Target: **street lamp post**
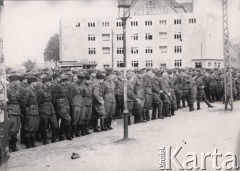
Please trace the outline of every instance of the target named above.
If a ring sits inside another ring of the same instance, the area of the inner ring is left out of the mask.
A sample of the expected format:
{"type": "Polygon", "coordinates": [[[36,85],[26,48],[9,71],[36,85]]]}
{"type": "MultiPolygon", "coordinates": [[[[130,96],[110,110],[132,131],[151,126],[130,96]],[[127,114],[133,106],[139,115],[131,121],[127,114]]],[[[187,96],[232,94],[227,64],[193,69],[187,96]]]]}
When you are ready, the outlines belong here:
{"type": "Polygon", "coordinates": [[[124,84],[124,108],[123,112],[124,116],[124,138],[125,140],[128,139],[128,118],[129,112],[127,106],[127,86],[126,69],[127,65],[126,54],[126,24],[128,17],[129,19],[130,13],[130,9],[129,9],[131,5],[131,0],[118,0],[118,4],[119,12],[118,14],[120,19],[122,20],[123,32],[123,58],[124,72],[123,76],[124,76],[123,80],[124,84]]]}

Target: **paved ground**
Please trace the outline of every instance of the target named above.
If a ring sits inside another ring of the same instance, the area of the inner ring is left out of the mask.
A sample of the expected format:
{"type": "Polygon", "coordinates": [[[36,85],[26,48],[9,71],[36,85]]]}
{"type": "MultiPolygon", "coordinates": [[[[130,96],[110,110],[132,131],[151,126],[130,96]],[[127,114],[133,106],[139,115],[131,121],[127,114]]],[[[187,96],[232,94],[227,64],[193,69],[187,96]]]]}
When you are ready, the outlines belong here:
{"type": "MultiPolygon", "coordinates": [[[[209,152],[213,153],[215,148],[224,155],[228,152],[236,152],[239,132],[240,110],[240,102],[236,102],[234,112],[224,111],[224,105],[219,103],[214,103],[215,108],[209,109],[204,104],[202,110],[189,113],[187,108],[176,111],[176,116],[162,120],[156,120],[145,123],[133,125],[129,126],[129,134],[130,140],[126,142],[122,142],[123,130],[121,121],[115,122],[115,130],[90,135],[74,139],[73,141],[65,141],[38,147],[14,153],[12,153],[9,162],[9,171],[64,171],[68,170],[75,171],[82,171],[86,170],[95,171],[118,171],[122,170],[141,171],[145,171],[159,170],[159,148],[164,146],[168,147],[172,146],[173,148],[182,146],[182,149],[178,157],[181,162],[187,159],[184,155],[188,152],[193,152],[197,154],[200,163],[200,152],[209,152]],[[78,159],[72,161],[71,157],[72,152],[77,152],[82,156],[78,159]]],[[[213,170],[211,159],[207,160],[207,170],[213,170]]],[[[172,170],[178,170],[173,166],[172,170]]],[[[224,158],[219,161],[220,165],[224,158]]]]}

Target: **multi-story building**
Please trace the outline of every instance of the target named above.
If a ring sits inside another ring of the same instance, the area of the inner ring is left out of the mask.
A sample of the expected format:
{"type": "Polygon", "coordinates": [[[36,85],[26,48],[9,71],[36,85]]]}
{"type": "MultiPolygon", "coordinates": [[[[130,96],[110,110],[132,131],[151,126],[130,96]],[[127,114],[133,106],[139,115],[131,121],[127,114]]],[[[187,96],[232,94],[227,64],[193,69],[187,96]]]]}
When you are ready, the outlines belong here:
{"type": "MultiPolygon", "coordinates": [[[[127,52],[127,68],[143,68],[147,67],[158,68],[174,68],[199,67],[210,68],[223,67],[223,48],[222,21],[214,14],[206,12],[194,12],[193,4],[186,0],[177,1],[169,0],[143,0],[136,3],[131,10],[131,16],[127,22],[127,33],[126,37],[127,45],[126,54],[127,52]]],[[[112,67],[116,69],[123,67],[123,33],[121,20],[116,17],[110,18],[86,18],[81,20],[71,19],[62,19],[60,23],[60,61],[86,61],[97,64],[97,68],[101,69],[105,67],[112,67]]]]}

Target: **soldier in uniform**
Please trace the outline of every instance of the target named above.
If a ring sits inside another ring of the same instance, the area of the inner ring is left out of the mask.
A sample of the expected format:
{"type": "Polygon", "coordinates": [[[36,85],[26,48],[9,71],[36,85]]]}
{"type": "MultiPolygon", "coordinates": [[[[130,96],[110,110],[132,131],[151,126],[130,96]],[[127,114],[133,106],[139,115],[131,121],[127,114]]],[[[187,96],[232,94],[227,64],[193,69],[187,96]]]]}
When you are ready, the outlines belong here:
{"type": "Polygon", "coordinates": [[[9,118],[10,127],[9,128],[9,145],[10,151],[18,151],[18,149],[16,145],[18,138],[17,140],[17,135],[20,129],[20,123],[21,125],[20,117],[21,113],[20,112],[19,101],[22,99],[19,99],[18,86],[20,84],[19,77],[16,75],[12,75],[9,77],[10,83],[10,84],[7,89],[7,95],[8,99],[7,106],[7,110],[9,118]]]}
{"type": "Polygon", "coordinates": [[[152,83],[151,79],[152,71],[151,69],[146,69],[147,73],[144,75],[143,80],[143,84],[145,85],[143,85],[145,92],[144,91],[145,95],[145,102],[143,110],[143,120],[151,121],[150,120],[149,110],[150,110],[152,106],[152,97],[153,99],[152,94],[153,94],[152,91],[152,83]]]}
{"type": "Polygon", "coordinates": [[[111,126],[113,116],[114,116],[116,109],[115,89],[115,85],[114,80],[115,76],[113,70],[111,69],[109,69],[107,73],[107,77],[106,81],[103,82],[103,86],[104,104],[106,114],[105,123],[105,127],[109,129],[114,129],[111,126]]]}
{"type": "Polygon", "coordinates": [[[105,109],[104,106],[104,100],[103,96],[104,96],[103,92],[103,88],[102,84],[104,80],[105,76],[106,75],[99,71],[98,71],[96,75],[96,79],[94,84],[93,85],[93,120],[93,127],[95,132],[99,132],[98,125],[98,118],[100,118],[100,123],[101,131],[105,131],[109,130],[105,127],[104,123],[106,115],[105,109]]]}
{"type": "Polygon", "coordinates": [[[40,117],[39,119],[39,112],[38,108],[37,95],[35,89],[37,81],[37,78],[34,76],[29,76],[27,79],[29,85],[30,86],[26,88],[26,95],[24,96],[23,103],[23,107],[25,110],[24,115],[25,113],[25,116],[26,122],[24,126],[25,132],[26,148],[36,147],[35,146],[35,138],[36,132],[38,129],[40,117]]]}
{"type": "Polygon", "coordinates": [[[162,93],[161,96],[163,103],[163,112],[162,110],[163,116],[167,117],[171,117],[170,110],[169,111],[171,103],[170,98],[171,95],[168,82],[167,76],[167,72],[165,71],[163,71],[160,76],[162,76],[159,79],[159,86],[162,93]]]}
{"type": "MultiPolygon", "coordinates": [[[[71,109],[71,135],[73,139],[77,133],[77,136],[81,136],[79,135],[79,131],[77,128],[78,124],[82,132],[81,133],[85,135],[84,122],[85,117],[84,104],[82,95],[82,91],[80,87],[81,82],[80,81],[80,80],[75,81],[77,82],[73,82],[68,86],[69,90],[69,101],[71,109]]],[[[79,73],[79,78],[84,78],[84,74],[82,72],[80,75],[79,73]]],[[[87,132],[86,133],[87,135],[87,132]]]]}
{"type": "Polygon", "coordinates": [[[137,102],[139,105],[141,102],[142,101],[138,98],[136,96],[134,93],[134,81],[133,83],[134,75],[133,73],[130,69],[127,73],[127,81],[128,79],[127,84],[127,103],[128,113],[129,111],[128,116],[128,125],[131,125],[131,118],[135,102],[137,102]]]}
{"type": "Polygon", "coordinates": [[[191,78],[190,76],[186,83],[188,84],[186,85],[188,89],[187,98],[188,96],[189,111],[191,111],[189,112],[194,111],[194,102],[196,101],[197,95],[197,88],[195,78],[196,80],[196,74],[197,73],[193,72],[191,74],[191,78]]]}
{"type": "MultiPolygon", "coordinates": [[[[92,81],[90,79],[90,75],[87,73],[83,74],[79,74],[78,77],[78,81],[77,83],[82,93],[82,95],[84,103],[84,122],[82,126],[80,126],[80,128],[83,136],[84,135],[90,134],[89,130],[91,118],[92,118],[92,101],[93,97],[92,92],[92,81]]],[[[80,122],[79,125],[81,125],[80,122]]]]}
{"type": "Polygon", "coordinates": [[[48,126],[50,122],[50,124],[52,131],[52,141],[53,143],[57,141],[58,135],[58,124],[57,119],[55,114],[55,110],[52,104],[52,96],[50,86],[51,88],[51,83],[52,79],[49,77],[45,77],[43,78],[42,79],[43,85],[37,92],[37,99],[39,108],[40,122],[40,123],[42,127],[41,132],[42,130],[42,135],[43,145],[48,144],[47,135],[48,126]]]}
{"type": "Polygon", "coordinates": [[[237,100],[240,100],[240,73],[237,73],[236,76],[236,80],[237,94],[237,100]]]}
{"type": "Polygon", "coordinates": [[[146,122],[146,120],[143,120],[143,108],[145,101],[145,94],[143,84],[143,74],[144,74],[143,70],[139,70],[135,71],[136,73],[136,77],[133,84],[134,89],[134,93],[136,96],[136,97],[140,99],[140,103],[137,102],[139,101],[135,101],[134,108],[134,121],[135,125],[137,123],[146,122]]]}
{"type": "MultiPolygon", "coordinates": [[[[25,110],[23,106],[22,100],[20,100],[19,103],[21,111],[21,121],[20,136],[20,142],[21,144],[25,144],[25,132],[24,128],[25,122],[25,118],[22,116],[25,116],[25,110]]],[[[20,76],[19,75],[20,83],[19,87],[18,91],[19,89],[19,94],[20,98],[18,99],[24,99],[24,97],[26,93],[26,89],[29,85],[27,81],[27,76],[28,75],[24,74],[20,76]]]]}
{"type": "Polygon", "coordinates": [[[115,93],[117,105],[116,106],[116,118],[121,119],[123,118],[123,113],[122,115],[123,109],[123,103],[124,105],[123,98],[123,79],[122,81],[123,74],[120,70],[117,74],[117,77],[115,81],[115,93]]]}
{"type": "Polygon", "coordinates": [[[157,118],[161,119],[165,118],[162,116],[162,110],[163,104],[161,99],[161,95],[160,91],[161,91],[159,87],[159,81],[157,77],[155,77],[155,73],[154,72],[152,78],[151,82],[152,80],[152,84],[153,100],[153,105],[152,116],[152,120],[158,119],[157,118]],[[158,117],[157,115],[158,112],[158,117]]]}
{"type": "Polygon", "coordinates": [[[198,76],[196,80],[197,90],[197,110],[200,110],[200,102],[203,101],[209,106],[207,107],[212,107],[210,108],[214,107],[207,101],[206,95],[204,89],[205,87],[203,79],[203,75],[202,70],[198,70],[198,76]]]}
{"type": "Polygon", "coordinates": [[[61,79],[61,80],[60,84],[57,84],[52,93],[53,102],[56,104],[57,113],[58,113],[61,119],[60,130],[60,134],[59,141],[61,141],[65,140],[65,134],[67,140],[72,140],[71,133],[71,121],[70,110],[69,97],[69,93],[68,86],[71,81],[71,77],[70,77],[67,75],[63,75],[63,76],[61,79]]]}

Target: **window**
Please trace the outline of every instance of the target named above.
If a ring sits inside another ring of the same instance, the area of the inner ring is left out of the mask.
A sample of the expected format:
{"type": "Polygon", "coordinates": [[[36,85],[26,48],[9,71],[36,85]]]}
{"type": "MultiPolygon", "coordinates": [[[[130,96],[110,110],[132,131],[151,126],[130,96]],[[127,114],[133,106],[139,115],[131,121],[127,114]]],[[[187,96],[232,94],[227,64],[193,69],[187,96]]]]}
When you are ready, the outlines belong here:
{"type": "MultiPolygon", "coordinates": [[[[218,66],[219,69],[221,67],[221,63],[219,61],[218,66]]],[[[235,60],[234,61],[235,63],[235,60]]]]}
{"type": "Polygon", "coordinates": [[[131,37],[132,40],[138,40],[138,34],[136,33],[137,34],[132,34],[131,37]]]}
{"type": "Polygon", "coordinates": [[[165,69],[167,68],[166,63],[161,63],[160,66],[160,68],[165,69]]]}
{"type": "Polygon", "coordinates": [[[153,67],[153,63],[152,60],[146,60],[146,67],[153,67]]]}
{"type": "Polygon", "coordinates": [[[103,67],[106,68],[110,68],[110,65],[108,64],[104,64],[103,67]]]}
{"type": "Polygon", "coordinates": [[[117,34],[117,40],[119,41],[123,40],[123,34],[117,34]]]}
{"type": "Polygon", "coordinates": [[[152,21],[145,21],[145,26],[151,26],[152,25],[152,21]]]}
{"type": "Polygon", "coordinates": [[[174,52],[177,53],[182,53],[182,46],[175,46],[174,48],[174,52]]]}
{"type": "Polygon", "coordinates": [[[217,66],[217,62],[214,62],[214,66],[216,69],[217,66]]]}
{"type": "Polygon", "coordinates": [[[161,53],[167,53],[167,46],[159,46],[160,52],[161,53]]]}
{"type": "Polygon", "coordinates": [[[88,54],[96,54],[96,49],[94,48],[88,48],[88,54]]]}
{"type": "Polygon", "coordinates": [[[95,34],[88,34],[88,41],[95,41],[95,34]]]}
{"type": "Polygon", "coordinates": [[[175,60],[175,67],[182,67],[182,60],[175,60]]]}
{"type": "Polygon", "coordinates": [[[88,22],[88,27],[95,27],[95,22],[88,22]]]}
{"type": "Polygon", "coordinates": [[[138,21],[131,21],[131,26],[138,26],[138,21]]]}
{"type": "Polygon", "coordinates": [[[102,40],[105,41],[110,41],[110,34],[102,34],[102,40]]]}
{"type": "Polygon", "coordinates": [[[103,54],[110,54],[110,47],[102,47],[102,50],[103,54]]]}
{"type": "Polygon", "coordinates": [[[119,68],[120,67],[124,67],[124,65],[123,61],[117,61],[117,67],[119,68]]]}
{"type": "Polygon", "coordinates": [[[174,37],[174,39],[178,39],[182,40],[182,37],[181,32],[175,32],[174,37]]]}
{"type": "Polygon", "coordinates": [[[181,19],[175,19],[174,22],[175,25],[181,24],[181,19]]]}
{"type": "Polygon", "coordinates": [[[148,33],[145,33],[145,39],[148,40],[152,40],[153,38],[152,34],[148,33]]]}
{"type": "Polygon", "coordinates": [[[102,27],[109,27],[110,23],[109,25],[109,22],[102,22],[102,27]]]}
{"type": "Polygon", "coordinates": [[[75,24],[76,27],[80,27],[80,22],[76,22],[76,26],[75,24]]]}
{"type": "Polygon", "coordinates": [[[211,64],[213,63],[209,62],[208,63],[208,67],[211,67],[211,64]]]}
{"type": "Polygon", "coordinates": [[[159,20],[159,24],[162,25],[166,25],[167,21],[165,20],[159,20]]]}
{"type": "Polygon", "coordinates": [[[97,63],[94,61],[89,61],[89,63],[93,64],[97,63]]]}
{"type": "Polygon", "coordinates": [[[117,54],[123,54],[123,47],[118,47],[117,50],[117,54]]]}
{"type": "Polygon", "coordinates": [[[138,47],[131,47],[131,54],[138,54],[138,47]]]}
{"type": "Polygon", "coordinates": [[[149,54],[147,53],[153,53],[152,47],[146,47],[145,52],[145,53],[149,54]]]}
{"type": "Polygon", "coordinates": [[[167,39],[167,32],[159,32],[159,35],[160,39],[167,39]]]}
{"type": "Polygon", "coordinates": [[[131,61],[132,67],[138,67],[139,66],[139,62],[137,61],[131,61]]]}
{"type": "Polygon", "coordinates": [[[202,68],[202,62],[195,62],[195,68],[202,68]]]}
{"type": "Polygon", "coordinates": [[[189,23],[191,24],[195,24],[196,22],[196,18],[189,18],[189,23]]]}
{"type": "Polygon", "coordinates": [[[118,27],[122,27],[122,25],[123,27],[122,22],[116,22],[116,26],[118,27]]]}

